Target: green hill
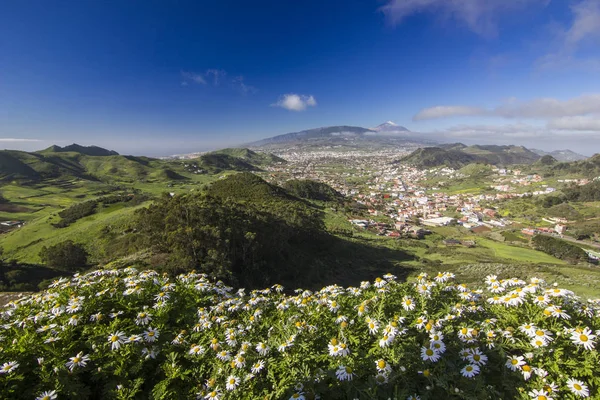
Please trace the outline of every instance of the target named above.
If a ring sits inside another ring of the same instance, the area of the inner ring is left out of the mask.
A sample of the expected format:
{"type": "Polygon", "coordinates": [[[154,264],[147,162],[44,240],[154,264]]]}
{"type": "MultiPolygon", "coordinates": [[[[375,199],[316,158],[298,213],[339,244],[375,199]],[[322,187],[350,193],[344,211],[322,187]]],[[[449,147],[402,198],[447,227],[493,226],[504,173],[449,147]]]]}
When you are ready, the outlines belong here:
{"type": "MultiPolygon", "coordinates": [[[[54,146],[40,152],[29,152],[5,150],[0,151],[0,181],[7,181],[15,180],[40,181],[51,179],[70,179],[74,178],[107,182],[131,182],[150,179],[162,181],[188,179],[176,171],[177,164],[146,157],[122,156],[95,146],[84,147],[76,145],[61,148],[54,146]],[[69,149],[84,151],[65,151],[69,149]],[[97,154],[102,155],[88,155],[84,153],[97,154]]],[[[255,168],[245,164],[233,166],[223,161],[219,170],[228,169],[255,168]]],[[[230,164],[236,164],[236,158],[230,164]]]]}
{"type": "Polygon", "coordinates": [[[245,173],[234,174],[222,179],[213,182],[207,190],[209,195],[225,199],[233,199],[236,201],[246,201],[251,202],[299,200],[289,194],[283,189],[277,186],[270,184],[259,177],[251,173],[243,172],[245,173]]]}
{"type": "Polygon", "coordinates": [[[109,156],[120,155],[115,151],[108,150],[94,145],[90,146],[82,146],[75,143],[67,146],[62,147],[55,145],[41,151],[42,154],[53,153],[74,152],[86,155],[93,156],[109,156]]]}
{"type": "Polygon", "coordinates": [[[414,165],[418,168],[430,168],[443,166],[458,169],[466,165],[480,161],[478,157],[463,152],[459,150],[447,150],[437,147],[428,147],[418,149],[407,156],[399,160],[398,162],[414,165]]]}
{"type": "Polygon", "coordinates": [[[276,163],[287,163],[287,161],[281,158],[270,153],[262,153],[256,152],[246,148],[227,148],[219,150],[209,153],[210,154],[223,154],[237,158],[242,159],[252,164],[257,166],[266,165],[270,165],[276,163]]]}
{"type": "Polygon", "coordinates": [[[19,152],[6,150],[0,151],[0,179],[3,180],[26,179],[31,180],[36,180],[40,178],[38,172],[32,168],[26,163],[22,161],[19,152]]]}
{"type": "Polygon", "coordinates": [[[540,156],[521,146],[511,146],[481,145],[467,146],[461,143],[444,145],[437,147],[429,147],[417,149],[414,152],[398,161],[404,163],[413,165],[419,168],[430,168],[444,166],[459,169],[469,164],[476,163],[498,165],[527,164],[531,164],[540,159],[540,156]]]}
{"type": "Polygon", "coordinates": [[[201,155],[198,159],[200,167],[212,172],[219,172],[227,170],[240,171],[260,171],[260,168],[240,158],[226,154],[212,153],[201,155]]]}
{"type": "Polygon", "coordinates": [[[600,154],[595,154],[595,155],[585,160],[572,162],[562,162],[554,164],[549,171],[551,175],[579,175],[590,178],[594,178],[600,175],[600,154]]]}
{"type": "Polygon", "coordinates": [[[284,183],[283,188],[287,190],[290,193],[297,197],[311,200],[328,201],[335,202],[343,200],[343,195],[338,192],[327,184],[310,180],[289,180],[284,183]]]}

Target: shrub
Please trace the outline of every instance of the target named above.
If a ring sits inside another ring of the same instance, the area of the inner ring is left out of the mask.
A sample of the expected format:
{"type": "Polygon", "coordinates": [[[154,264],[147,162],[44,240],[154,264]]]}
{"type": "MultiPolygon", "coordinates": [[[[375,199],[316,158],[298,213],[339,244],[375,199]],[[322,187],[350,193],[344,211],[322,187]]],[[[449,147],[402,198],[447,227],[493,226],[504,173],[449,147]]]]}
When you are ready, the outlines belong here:
{"type": "Polygon", "coordinates": [[[56,245],[48,247],[43,246],[39,254],[41,259],[47,266],[68,271],[74,271],[86,266],[88,257],[88,254],[84,247],[80,244],[75,243],[71,240],[67,240],[56,245]]]}

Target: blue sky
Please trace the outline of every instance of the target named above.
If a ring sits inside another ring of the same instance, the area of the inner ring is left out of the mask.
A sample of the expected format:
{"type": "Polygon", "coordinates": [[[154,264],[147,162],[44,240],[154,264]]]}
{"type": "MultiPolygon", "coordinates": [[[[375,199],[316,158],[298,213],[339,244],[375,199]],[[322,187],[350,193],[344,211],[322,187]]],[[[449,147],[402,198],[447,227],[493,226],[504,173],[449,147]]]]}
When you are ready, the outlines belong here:
{"type": "Polygon", "coordinates": [[[157,155],[207,150],[314,127],[334,125],[374,126],[390,119],[424,137],[471,143],[515,143],[547,149],[570,148],[588,155],[600,151],[600,0],[416,0],[240,1],[52,1],[5,2],[0,17],[0,147],[35,150],[54,144],[97,144],[123,153],[157,155]]]}

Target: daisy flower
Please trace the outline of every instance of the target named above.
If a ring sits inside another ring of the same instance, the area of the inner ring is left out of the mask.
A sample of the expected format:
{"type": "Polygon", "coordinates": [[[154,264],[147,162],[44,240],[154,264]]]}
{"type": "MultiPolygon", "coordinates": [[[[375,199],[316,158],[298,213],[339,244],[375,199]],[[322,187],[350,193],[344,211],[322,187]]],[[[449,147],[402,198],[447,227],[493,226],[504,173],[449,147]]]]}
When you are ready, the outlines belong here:
{"type": "Polygon", "coordinates": [[[143,334],[144,340],[147,342],[151,343],[157,340],[159,336],[159,331],[156,329],[151,328],[153,327],[149,327],[143,334]]]}
{"type": "Polygon", "coordinates": [[[379,324],[376,320],[370,319],[368,319],[367,323],[369,331],[370,335],[374,335],[378,332],[379,328],[379,324]]]}
{"type": "Polygon", "coordinates": [[[251,369],[252,373],[257,374],[264,369],[265,365],[265,362],[262,360],[260,360],[254,364],[251,369]]]}
{"type": "Polygon", "coordinates": [[[190,349],[188,353],[188,354],[193,355],[200,355],[204,353],[205,351],[205,349],[201,346],[197,345],[193,345],[190,349]]]}
{"type": "Polygon", "coordinates": [[[301,392],[296,392],[298,393],[294,393],[290,398],[290,400],[305,400],[305,397],[303,393],[301,392]]]}
{"type": "Polygon", "coordinates": [[[427,361],[437,362],[440,358],[440,355],[438,351],[434,349],[430,348],[422,347],[421,352],[421,356],[422,360],[427,361]]]}
{"type": "Polygon", "coordinates": [[[140,325],[144,326],[149,324],[152,319],[151,314],[144,311],[138,313],[135,321],[136,325],[140,325]]]}
{"type": "Polygon", "coordinates": [[[522,366],[526,364],[526,363],[523,356],[510,356],[505,364],[507,368],[511,369],[512,371],[516,371],[521,369],[522,366]]]}
{"type": "Polygon", "coordinates": [[[391,372],[391,368],[389,364],[384,360],[382,359],[378,359],[380,360],[375,361],[375,364],[378,372],[384,373],[387,374],[391,372]]]}
{"type": "Polygon", "coordinates": [[[538,390],[534,389],[528,393],[531,398],[537,400],[554,400],[549,394],[547,391],[543,390],[544,389],[538,390]]]}
{"type": "Polygon", "coordinates": [[[240,382],[240,378],[232,375],[231,375],[227,378],[226,389],[230,391],[234,390],[239,386],[240,382]]]}
{"type": "Polygon", "coordinates": [[[471,363],[481,366],[486,364],[488,359],[489,358],[478,349],[476,349],[471,352],[467,358],[471,363]]]}
{"type": "Polygon", "coordinates": [[[376,384],[381,385],[388,383],[388,374],[381,372],[380,372],[375,375],[374,379],[376,383],[376,384]]]}
{"type": "Polygon", "coordinates": [[[409,297],[405,296],[402,300],[402,306],[406,311],[410,311],[414,310],[415,306],[413,299],[409,297]]]}
{"type": "Polygon", "coordinates": [[[466,366],[461,370],[461,373],[464,377],[471,378],[480,373],[480,369],[479,365],[471,364],[466,366]]]}
{"type": "Polygon", "coordinates": [[[84,355],[83,352],[79,352],[76,356],[70,358],[70,359],[65,365],[70,369],[68,370],[72,371],[77,367],[85,367],[87,363],[87,362],[91,361],[88,355],[84,355]]]}
{"type": "Polygon", "coordinates": [[[16,362],[16,361],[13,361],[5,363],[0,367],[0,373],[3,374],[8,374],[12,372],[17,368],[19,367],[19,363],[16,362]]]}
{"type": "Polygon", "coordinates": [[[45,391],[36,397],[36,400],[55,400],[57,397],[56,391],[54,390],[50,391],[45,391]]]}
{"type": "Polygon", "coordinates": [[[111,343],[111,350],[116,350],[120,348],[121,344],[123,344],[127,338],[125,334],[120,331],[118,331],[108,336],[108,342],[111,343]]]}
{"type": "Polygon", "coordinates": [[[255,348],[259,355],[264,356],[268,353],[269,349],[269,348],[265,343],[261,342],[259,342],[256,346],[255,348]]]}
{"type": "Polygon", "coordinates": [[[339,381],[348,381],[352,380],[354,374],[352,368],[341,365],[336,371],[336,376],[339,381]]]}
{"type": "Polygon", "coordinates": [[[221,395],[221,394],[220,390],[216,389],[218,390],[214,390],[205,395],[204,398],[206,400],[219,400],[221,395]]]}
{"type": "Polygon", "coordinates": [[[589,395],[589,390],[587,386],[581,381],[571,378],[567,380],[567,385],[571,392],[576,395],[582,397],[588,397],[589,395]]]}
{"type": "Polygon", "coordinates": [[[578,332],[576,329],[571,335],[571,339],[573,343],[577,345],[582,346],[587,350],[591,350],[594,349],[595,345],[594,339],[596,338],[596,334],[595,336],[590,329],[586,327],[578,332]]]}

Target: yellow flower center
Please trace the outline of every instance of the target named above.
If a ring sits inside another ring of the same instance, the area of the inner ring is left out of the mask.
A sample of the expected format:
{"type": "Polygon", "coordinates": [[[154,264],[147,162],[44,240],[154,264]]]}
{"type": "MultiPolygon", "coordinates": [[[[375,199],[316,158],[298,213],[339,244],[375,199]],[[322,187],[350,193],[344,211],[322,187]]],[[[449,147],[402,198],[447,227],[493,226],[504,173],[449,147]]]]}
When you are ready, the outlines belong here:
{"type": "Polygon", "coordinates": [[[587,342],[589,340],[588,336],[582,334],[581,336],[580,334],[580,341],[585,342],[587,342]]]}
{"type": "Polygon", "coordinates": [[[385,368],[386,364],[387,363],[383,360],[379,360],[377,364],[379,366],[377,367],[381,369],[385,368]]]}
{"type": "Polygon", "coordinates": [[[580,385],[576,383],[572,385],[574,386],[573,387],[577,390],[578,390],[578,391],[582,389],[582,385],[581,387],[580,385]]]}
{"type": "Polygon", "coordinates": [[[535,332],[537,336],[544,336],[544,332],[540,330],[538,330],[535,332]]]}
{"type": "Polygon", "coordinates": [[[78,357],[74,357],[73,359],[73,363],[78,363],[80,362],[80,358],[78,357]]]}
{"type": "Polygon", "coordinates": [[[473,367],[469,366],[467,366],[466,369],[467,372],[471,372],[473,369],[473,367]]]}
{"type": "Polygon", "coordinates": [[[428,356],[432,356],[434,353],[434,351],[430,349],[427,349],[426,351],[426,355],[428,356]]]}
{"type": "Polygon", "coordinates": [[[111,338],[111,342],[115,342],[118,341],[118,337],[116,336],[112,336],[111,338]]]}
{"type": "Polygon", "coordinates": [[[526,365],[522,367],[522,370],[526,372],[530,372],[531,371],[531,367],[527,365],[526,365]]]}
{"type": "Polygon", "coordinates": [[[518,360],[516,359],[514,359],[511,361],[512,365],[517,365],[518,364],[518,360]]]}
{"type": "Polygon", "coordinates": [[[345,370],[347,374],[351,374],[353,370],[351,369],[353,368],[347,367],[346,366],[345,370]]]}

